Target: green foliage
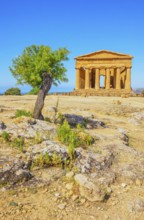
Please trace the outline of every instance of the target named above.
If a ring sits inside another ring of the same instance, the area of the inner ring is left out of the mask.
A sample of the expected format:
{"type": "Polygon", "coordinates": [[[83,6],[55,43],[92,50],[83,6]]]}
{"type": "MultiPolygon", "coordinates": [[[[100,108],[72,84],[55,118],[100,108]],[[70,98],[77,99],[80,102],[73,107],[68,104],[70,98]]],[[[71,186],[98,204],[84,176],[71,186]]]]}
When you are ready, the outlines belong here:
{"type": "Polygon", "coordinates": [[[37,87],[33,87],[35,88],[32,88],[28,94],[31,95],[37,95],[39,91],[39,88],[37,87]]]}
{"type": "Polygon", "coordinates": [[[44,120],[51,123],[52,121],[49,117],[45,117],[44,120]]]}
{"type": "Polygon", "coordinates": [[[59,140],[63,143],[64,143],[73,148],[73,147],[76,148],[74,147],[79,147],[81,143],[80,142],[80,141],[77,131],[73,129],[73,131],[67,121],[66,119],[63,124],[59,126],[59,128],[57,130],[57,135],[59,140]]]}
{"type": "Polygon", "coordinates": [[[53,79],[53,84],[56,85],[63,81],[66,82],[67,78],[65,74],[66,70],[66,69],[63,62],[64,61],[68,60],[68,56],[69,52],[66,48],[59,48],[58,50],[52,51],[52,50],[49,46],[39,45],[41,46],[32,45],[32,46],[25,48],[21,56],[19,56],[15,59],[12,61],[12,65],[10,68],[10,70],[13,75],[17,80],[18,84],[28,84],[35,88],[39,88],[43,81],[42,76],[44,72],[50,73],[53,79]]]}
{"type": "Polygon", "coordinates": [[[37,130],[36,132],[35,139],[35,143],[38,144],[42,142],[43,140],[39,132],[37,130]]]}
{"type": "Polygon", "coordinates": [[[55,166],[60,165],[62,164],[62,160],[60,156],[55,152],[50,156],[49,155],[47,152],[44,154],[40,154],[39,157],[36,158],[33,162],[32,167],[36,166],[38,167],[42,167],[55,166]]]}
{"type": "Polygon", "coordinates": [[[32,117],[32,113],[30,111],[22,110],[17,110],[15,114],[15,118],[22,117],[20,116],[32,117]]]}
{"type": "Polygon", "coordinates": [[[5,142],[6,142],[10,141],[10,137],[9,133],[8,133],[5,131],[3,131],[1,135],[1,136],[5,142]]]}
{"type": "Polygon", "coordinates": [[[84,130],[84,129],[81,125],[77,125],[77,128],[73,129],[71,129],[71,128],[67,121],[65,120],[63,124],[58,127],[57,132],[58,139],[63,143],[69,146],[69,150],[70,154],[73,154],[74,152],[74,148],[87,145],[91,145],[93,142],[94,141],[91,135],[87,134],[84,130]]]}
{"type": "Polygon", "coordinates": [[[9,206],[18,207],[18,203],[17,203],[13,201],[11,201],[10,203],[9,201],[9,206]]]}
{"type": "Polygon", "coordinates": [[[43,157],[44,158],[44,162],[46,165],[50,165],[50,161],[51,162],[49,154],[46,152],[43,157]]]}
{"type": "Polygon", "coordinates": [[[58,165],[62,163],[62,160],[60,156],[55,152],[52,154],[52,158],[51,158],[53,166],[54,165],[58,165]]]}
{"type": "Polygon", "coordinates": [[[69,145],[68,148],[68,152],[70,159],[70,164],[72,160],[73,161],[75,154],[75,149],[73,145],[69,145]]]}
{"type": "Polygon", "coordinates": [[[71,129],[67,121],[65,120],[63,124],[58,127],[57,132],[58,139],[62,142],[67,144],[69,142],[68,138],[69,140],[69,135],[71,131],[71,129]]]}
{"type": "Polygon", "coordinates": [[[63,123],[65,119],[63,115],[60,113],[58,113],[57,119],[61,125],[63,123]]]}
{"type": "Polygon", "coordinates": [[[24,148],[23,150],[24,144],[24,140],[21,136],[20,138],[15,138],[12,143],[12,146],[17,148],[20,149],[21,152],[24,152],[24,148]]]}
{"type": "Polygon", "coordinates": [[[5,95],[21,95],[21,92],[19,88],[11,88],[7,90],[6,90],[4,94],[5,95]]]}
{"type": "MultiPolygon", "coordinates": [[[[45,164],[45,159],[43,155],[41,153],[40,155],[35,161],[34,160],[32,166],[35,167],[33,166],[43,167],[45,164]]],[[[48,165],[48,164],[47,163],[47,165],[48,165]]]]}

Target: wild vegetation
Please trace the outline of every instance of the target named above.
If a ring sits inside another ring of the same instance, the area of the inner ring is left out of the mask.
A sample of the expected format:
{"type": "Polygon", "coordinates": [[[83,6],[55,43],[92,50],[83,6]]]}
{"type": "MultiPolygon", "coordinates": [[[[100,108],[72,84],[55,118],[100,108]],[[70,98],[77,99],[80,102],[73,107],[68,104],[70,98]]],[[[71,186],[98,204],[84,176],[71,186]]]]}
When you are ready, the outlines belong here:
{"type": "Polygon", "coordinates": [[[22,110],[17,110],[15,114],[15,118],[22,117],[20,116],[32,117],[32,113],[30,111],[22,110]]]}
{"type": "Polygon", "coordinates": [[[21,95],[21,92],[19,88],[11,88],[7,90],[6,90],[4,94],[5,95],[21,95]]]}
{"type": "Polygon", "coordinates": [[[21,56],[19,56],[12,61],[12,65],[10,68],[10,70],[12,74],[16,79],[18,84],[28,84],[33,87],[33,89],[32,93],[37,92],[37,88],[39,88],[38,96],[35,105],[33,115],[35,119],[39,119],[43,120],[44,118],[42,114],[42,110],[44,105],[44,101],[46,96],[52,85],[52,84],[57,85],[61,82],[65,82],[68,80],[65,73],[66,73],[66,69],[63,62],[67,60],[68,60],[68,56],[69,52],[66,48],[60,48],[57,50],[53,51],[50,47],[42,45],[39,46],[33,45],[32,46],[25,48],[21,56]]]}

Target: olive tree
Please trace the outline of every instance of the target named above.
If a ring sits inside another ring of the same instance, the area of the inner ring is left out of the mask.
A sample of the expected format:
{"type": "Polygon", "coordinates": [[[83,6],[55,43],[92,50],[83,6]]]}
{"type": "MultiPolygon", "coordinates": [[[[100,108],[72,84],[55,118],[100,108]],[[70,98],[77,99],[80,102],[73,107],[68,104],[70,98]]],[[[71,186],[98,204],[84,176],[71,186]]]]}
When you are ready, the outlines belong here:
{"type": "Polygon", "coordinates": [[[66,73],[66,69],[63,62],[67,60],[68,60],[68,56],[69,52],[66,48],[58,48],[60,49],[53,51],[49,46],[39,45],[41,46],[32,45],[32,46],[25,48],[21,55],[16,58],[12,60],[12,65],[10,68],[10,70],[12,74],[16,79],[18,84],[28,84],[32,86],[34,88],[39,88],[39,92],[37,98],[34,109],[33,116],[36,119],[43,119],[42,110],[44,105],[44,101],[46,96],[52,85],[53,84],[57,86],[60,82],[66,82],[67,80],[66,73]]]}

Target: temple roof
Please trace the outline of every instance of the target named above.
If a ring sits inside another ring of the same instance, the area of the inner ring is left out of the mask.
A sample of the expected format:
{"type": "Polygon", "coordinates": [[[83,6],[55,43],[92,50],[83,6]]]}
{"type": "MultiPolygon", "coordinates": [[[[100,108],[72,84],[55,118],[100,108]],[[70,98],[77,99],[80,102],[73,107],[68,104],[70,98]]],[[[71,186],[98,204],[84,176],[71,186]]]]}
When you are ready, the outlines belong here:
{"type": "Polygon", "coordinates": [[[119,53],[106,50],[99,50],[101,51],[94,52],[87,54],[79,56],[75,58],[76,60],[79,59],[131,59],[134,57],[132,56],[127,54],[123,54],[119,53]]]}

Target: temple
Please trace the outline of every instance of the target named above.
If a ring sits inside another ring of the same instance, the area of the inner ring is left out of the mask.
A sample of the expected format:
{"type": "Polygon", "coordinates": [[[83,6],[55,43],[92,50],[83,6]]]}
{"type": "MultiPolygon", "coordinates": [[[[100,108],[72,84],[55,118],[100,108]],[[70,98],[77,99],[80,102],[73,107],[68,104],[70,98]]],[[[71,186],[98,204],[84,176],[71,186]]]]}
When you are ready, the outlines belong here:
{"type": "Polygon", "coordinates": [[[103,92],[110,93],[115,93],[119,94],[124,93],[130,93],[131,91],[131,78],[132,58],[134,58],[130,55],[113,52],[105,50],[100,50],[102,51],[95,52],[88,54],[76,57],[75,59],[76,61],[76,83],[75,92],[80,93],[86,92],[90,94],[94,93],[95,94],[103,92]]]}

